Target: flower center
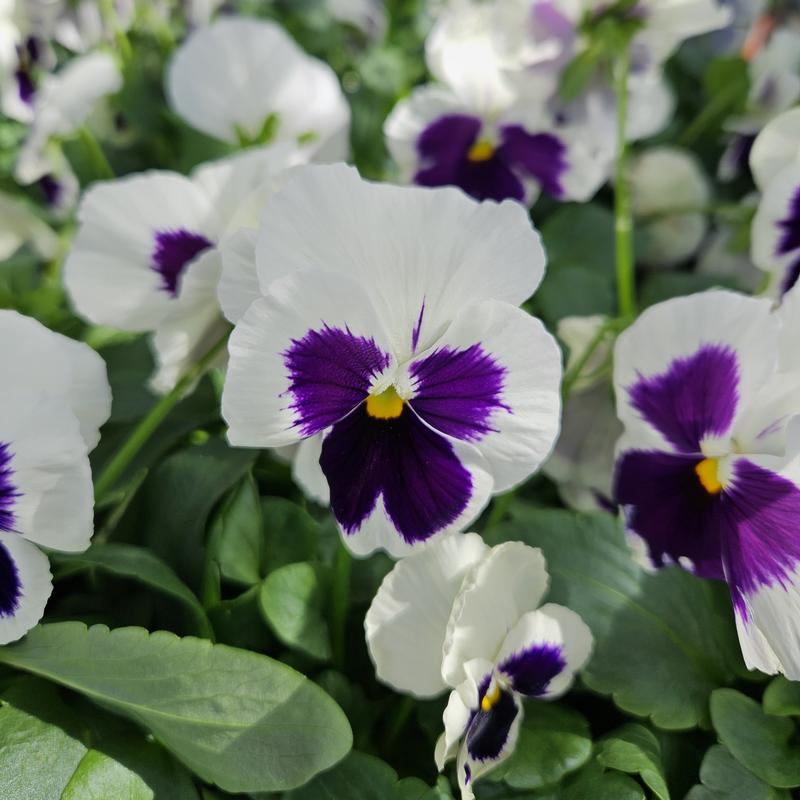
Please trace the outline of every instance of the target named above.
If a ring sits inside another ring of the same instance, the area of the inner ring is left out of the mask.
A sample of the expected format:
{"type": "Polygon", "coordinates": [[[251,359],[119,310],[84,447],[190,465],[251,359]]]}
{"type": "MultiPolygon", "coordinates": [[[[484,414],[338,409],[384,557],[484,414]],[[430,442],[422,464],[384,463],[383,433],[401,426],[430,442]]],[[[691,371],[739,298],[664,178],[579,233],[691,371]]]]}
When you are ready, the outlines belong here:
{"type": "Polygon", "coordinates": [[[394,419],[399,417],[403,413],[404,402],[393,386],[391,386],[380,394],[370,394],[367,399],[366,404],[367,413],[371,416],[378,419],[394,419]]]}
{"type": "Polygon", "coordinates": [[[481,701],[481,711],[488,712],[497,704],[501,697],[501,689],[499,685],[495,683],[495,685],[488,690],[481,701]]]}
{"type": "Polygon", "coordinates": [[[491,142],[485,139],[478,139],[471,147],[467,155],[468,160],[474,162],[482,162],[491,159],[495,152],[495,147],[491,142]]]}
{"type": "Polygon", "coordinates": [[[718,473],[719,459],[715,458],[706,458],[695,465],[695,471],[704,489],[710,494],[714,495],[720,493],[724,487],[723,483],[720,481],[718,473]]]}

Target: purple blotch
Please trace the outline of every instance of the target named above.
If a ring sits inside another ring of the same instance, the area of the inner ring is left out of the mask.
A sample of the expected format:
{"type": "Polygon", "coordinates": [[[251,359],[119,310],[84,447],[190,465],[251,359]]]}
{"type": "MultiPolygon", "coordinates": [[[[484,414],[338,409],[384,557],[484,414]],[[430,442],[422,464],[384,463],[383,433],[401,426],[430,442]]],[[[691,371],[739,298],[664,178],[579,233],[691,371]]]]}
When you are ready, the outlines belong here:
{"type": "Polygon", "coordinates": [[[154,245],[151,257],[152,268],[161,276],[163,290],[167,292],[174,298],[178,295],[180,278],[188,265],[202,252],[213,246],[212,242],[204,235],[183,229],[176,229],[155,232],[154,245]]]}
{"type": "Polygon", "coordinates": [[[466,441],[477,441],[497,429],[491,426],[491,415],[496,410],[501,409],[511,413],[511,409],[501,401],[506,372],[478,343],[464,350],[442,347],[411,365],[410,373],[416,383],[415,394],[411,402],[414,411],[436,430],[466,441]]]}
{"type": "Polygon", "coordinates": [[[641,374],[638,382],[628,388],[629,400],[645,420],[679,451],[686,453],[699,453],[702,440],[709,435],[723,435],[729,430],[734,418],[738,401],[739,370],[736,355],[729,346],[708,344],[701,347],[695,354],[674,360],[665,372],[645,379],[641,374]]]}
{"type": "Polygon", "coordinates": [[[39,179],[38,184],[45,196],[46,201],[49,206],[54,207],[59,204],[63,191],[63,184],[59,181],[52,174],[48,174],[39,179]]]}
{"type": "Polygon", "coordinates": [[[8,549],[0,542],[0,618],[12,616],[17,611],[22,592],[21,579],[16,565],[8,549]]]}
{"type": "MultiPolygon", "coordinates": [[[[798,187],[791,199],[787,216],[776,223],[781,233],[775,252],[775,256],[782,256],[800,250],[800,187],[798,187]]],[[[800,254],[796,260],[788,267],[781,283],[781,293],[785,294],[795,285],[800,277],[800,254]]]]}
{"type": "Polygon", "coordinates": [[[561,647],[555,644],[539,643],[525,648],[513,654],[499,665],[498,669],[511,679],[513,689],[521,694],[532,697],[538,697],[545,694],[552,680],[560,674],[567,666],[561,647]]]}
{"type": "Polygon", "coordinates": [[[26,69],[18,69],[15,75],[17,82],[19,96],[21,101],[28,105],[32,105],[35,93],[35,85],[31,76],[26,69]]]}
{"type": "Polygon", "coordinates": [[[472,495],[472,477],[456,455],[450,442],[427,426],[406,406],[399,417],[387,420],[370,417],[363,404],[333,426],[323,443],[320,464],[329,484],[332,509],[337,520],[347,534],[356,533],[376,507],[378,499],[382,498],[386,513],[403,539],[409,544],[423,541],[456,521],[466,508],[472,495]]]}
{"type": "MultiPolygon", "coordinates": [[[[519,709],[510,691],[502,690],[498,700],[489,711],[485,711],[479,706],[477,710],[473,712],[466,732],[466,742],[468,753],[473,760],[485,762],[498,759],[502,754],[507,744],[512,726],[519,713],[519,709]]],[[[486,689],[479,692],[479,699],[483,699],[486,689]]]]}
{"type": "Polygon", "coordinates": [[[289,377],[288,394],[293,398],[289,407],[294,413],[294,424],[304,436],[311,436],[324,430],[344,417],[366,398],[374,378],[390,365],[390,356],[379,348],[374,339],[354,335],[348,330],[326,326],[318,330],[310,330],[301,339],[293,340],[289,348],[282,354],[289,377]]]}
{"type": "Polygon", "coordinates": [[[13,481],[14,472],[12,468],[13,455],[9,444],[0,442],[0,530],[8,532],[15,532],[15,524],[14,505],[17,498],[21,496],[13,481]]]}

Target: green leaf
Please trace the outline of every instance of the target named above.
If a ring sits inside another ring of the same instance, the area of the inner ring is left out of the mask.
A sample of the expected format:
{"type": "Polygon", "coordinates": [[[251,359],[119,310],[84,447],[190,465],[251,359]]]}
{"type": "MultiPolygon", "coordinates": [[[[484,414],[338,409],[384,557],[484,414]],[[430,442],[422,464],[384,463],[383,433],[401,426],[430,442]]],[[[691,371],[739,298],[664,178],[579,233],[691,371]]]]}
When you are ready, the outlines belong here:
{"type": "Polygon", "coordinates": [[[525,708],[525,715],[516,748],[512,756],[489,776],[494,779],[502,778],[509,786],[518,789],[537,789],[558,783],[565,775],[575,771],[585,764],[591,756],[592,748],[591,735],[587,721],[578,713],[568,708],[545,702],[527,702],[525,708]]]}
{"type": "Polygon", "coordinates": [[[730,751],[737,761],[771,786],[782,788],[800,787],[800,747],[790,742],[795,733],[795,725],[791,720],[766,714],[757,702],[732,689],[721,689],[714,692],[711,698],[711,714],[713,723],[721,741],[730,751]]]}
{"type": "Polygon", "coordinates": [[[552,509],[539,509],[520,503],[511,506],[511,521],[486,534],[491,541],[519,540],[543,549],[551,577],[549,599],[580,612],[595,636],[595,651],[582,676],[586,684],[599,693],[612,696],[620,708],[635,715],[651,718],[657,726],[668,729],[680,729],[708,723],[708,697],[714,689],[733,681],[737,668],[743,670],[729,598],[723,585],[701,580],[677,568],[667,568],[651,576],[634,563],[617,521],[608,514],[587,515],[552,509]]]}
{"type": "Polygon", "coordinates": [[[763,698],[763,705],[765,713],[777,716],[800,716],[800,682],[790,681],[782,676],[777,676],[766,688],[763,698]]]}
{"type": "Polygon", "coordinates": [[[260,595],[260,605],[264,618],[282,642],[320,660],[329,659],[331,652],[330,637],[323,613],[325,594],[318,568],[306,562],[285,565],[271,573],[263,582],[260,595]]]}
{"type": "Polygon", "coordinates": [[[318,776],[307,785],[286,794],[285,800],[435,800],[438,796],[435,791],[417,779],[406,779],[398,782],[397,773],[387,764],[375,757],[355,751],[333,769],[318,776]]]}
{"type": "Polygon", "coordinates": [[[310,560],[316,555],[320,527],[319,523],[306,511],[296,504],[280,497],[267,497],[262,499],[262,509],[266,551],[265,557],[268,572],[287,564],[310,560]]]}
{"type": "Polygon", "coordinates": [[[739,764],[724,746],[716,745],[708,750],[701,765],[700,776],[703,785],[692,787],[685,800],[789,800],[789,794],[786,790],[772,788],[739,764]]]}
{"type": "Polygon", "coordinates": [[[568,779],[566,785],[558,796],[558,800],[645,800],[645,795],[641,787],[629,777],[618,772],[604,772],[601,766],[595,762],[591,762],[587,767],[568,779]]]}
{"type": "Polygon", "coordinates": [[[612,282],[614,278],[615,250],[614,216],[607,208],[593,203],[585,204],[566,204],[558,207],[541,225],[541,235],[548,257],[548,272],[568,266],[586,269],[607,277],[612,282]]]}
{"type": "Polygon", "coordinates": [[[247,474],[223,504],[212,524],[209,538],[207,558],[218,565],[220,574],[224,579],[250,586],[261,582],[264,557],[263,522],[258,488],[251,474],[247,474]]]}
{"type": "Polygon", "coordinates": [[[213,638],[213,632],[205,612],[198,599],[178,577],[171,568],[148,550],[134,545],[113,543],[91,545],[88,550],[78,554],[58,554],[56,562],[80,569],[95,568],[122,577],[136,580],[181,602],[193,616],[198,633],[207,638],[213,638]]]}
{"type": "Polygon", "coordinates": [[[592,270],[580,267],[566,266],[556,270],[548,271],[535,297],[535,311],[548,324],[554,327],[560,319],[569,316],[588,316],[597,314],[610,315],[615,312],[615,299],[613,285],[606,277],[592,270]]]}
{"type": "Polygon", "coordinates": [[[627,724],[599,742],[596,756],[598,763],[607,768],[631,774],[638,774],[659,800],[670,800],[670,794],[667,786],[662,762],[659,742],[651,731],[639,724],[627,724]]]}
{"type": "Polygon", "coordinates": [[[192,638],[180,638],[165,632],[149,633],[143,629],[125,628],[110,631],[105,627],[71,622],[37,626],[20,642],[0,648],[0,662],[25,670],[78,691],[96,702],[143,725],[182,762],[204,780],[230,792],[280,791],[296,787],[341,759],[350,750],[352,735],[344,713],[320,688],[295,671],[262,655],[192,638]]]}

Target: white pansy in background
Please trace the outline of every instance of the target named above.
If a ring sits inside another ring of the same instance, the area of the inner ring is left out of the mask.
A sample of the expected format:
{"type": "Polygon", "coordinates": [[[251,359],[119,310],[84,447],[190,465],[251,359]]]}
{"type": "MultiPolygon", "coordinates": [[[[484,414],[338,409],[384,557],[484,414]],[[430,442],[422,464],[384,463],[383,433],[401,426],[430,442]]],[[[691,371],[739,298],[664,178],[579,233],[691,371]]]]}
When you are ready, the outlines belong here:
{"type": "Polygon", "coordinates": [[[63,551],[82,551],[88,546],[93,529],[93,491],[88,453],[99,441],[99,429],[110,415],[111,395],[103,361],[89,347],[48,330],[38,322],[11,311],[0,311],[0,368],[10,388],[0,401],[0,644],[17,639],[40,620],[52,588],[47,558],[35,545],[63,551]]]}
{"type": "MultiPolygon", "coordinates": [[[[746,292],[756,294],[764,284],[764,273],[755,266],[750,255],[749,241],[744,240],[737,228],[724,219],[717,218],[714,231],[710,234],[697,257],[696,266],[697,273],[713,276],[723,279],[725,284],[746,292]]],[[[758,198],[755,194],[744,198],[741,202],[743,207],[755,209],[758,203],[758,198]]]]}
{"type": "Polygon", "coordinates": [[[757,299],[721,290],[666,301],[645,311],[617,340],[614,379],[619,417],[624,425],[615,477],[615,495],[625,514],[628,531],[638,550],[646,553],[653,568],[676,563],[702,577],[726,580],[730,589],[743,656],[748,667],[772,674],[780,671],[795,681],[800,678],[800,594],[798,590],[800,555],[797,521],[800,510],[800,439],[794,419],[800,411],[800,371],[786,371],[780,361],[785,332],[769,298],[757,299]]]}
{"type": "MultiPolygon", "coordinates": [[[[401,556],[437,534],[463,527],[478,514],[492,493],[509,490],[534,472],[550,451],[559,427],[561,363],[556,343],[539,322],[517,307],[534,292],[544,273],[544,252],[524,210],[517,203],[478,204],[456,189],[403,188],[364,182],[354,168],[339,165],[298,167],[273,199],[259,231],[255,257],[261,297],[252,302],[238,322],[229,342],[230,357],[222,403],[232,445],[252,447],[282,447],[324,434],[318,462],[329,486],[332,509],[349,548],[361,555],[380,548],[401,556]]],[[[252,298],[252,285],[231,280],[221,283],[222,306],[244,308],[252,298]]]]}
{"type": "Polygon", "coordinates": [[[96,111],[102,99],[115,93],[122,87],[122,77],[114,60],[109,54],[99,52],[77,57],[69,62],[60,71],[45,78],[35,98],[33,120],[26,139],[20,151],[14,172],[15,179],[25,185],[39,182],[49,204],[57,209],[69,208],[77,193],[77,181],[58,144],[60,140],[75,135],[96,111]]]}
{"type": "Polygon", "coordinates": [[[795,166],[800,166],[800,106],[782,113],[766,125],[755,140],[749,155],[750,168],[757,186],[762,192],[766,190],[770,183],[786,169],[795,166]]]}
{"type": "Polygon", "coordinates": [[[0,190],[0,261],[8,259],[25,244],[29,244],[37,255],[43,260],[48,260],[54,257],[58,248],[58,237],[51,227],[42,220],[34,211],[33,206],[18,198],[0,190]]]}
{"type": "Polygon", "coordinates": [[[348,24],[360,30],[371,39],[376,40],[384,35],[388,22],[387,10],[383,0],[326,0],[326,6],[332,17],[340,22],[348,24]]]}
{"type": "Polygon", "coordinates": [[[452,688],[443,719],[445,729],[436,746],[435,759],[441,771],[447,761],[457,756],[457,772],[462,800],[474,798],[473,783],[512,754],[524,713],[524,698],[553,699],[565,693],[590,656],[593,635],[577,613],[553,603],[539,607],[547,591],[549,579],[541,551],[515,541],[489,548],[476,533],[453,533],[439,539],[429,547],[399,562],[383,581],[365,618],[366,639],[378,679],[398,690],[419,697],[432,697],[452,688]]]}
{"type": "Polygon", "coordinates": [[[135,332],[150,332],[158,369],[150,384],[157,392],[169,391],[189,366],[202,358],[227,327],[216,295],[222,267],[217,247],[223,237],[246,225],[255,225],[268,196],[274,191],[279,174],[297,158],[296,150],[288,146],[255,149],[197,167],[188,177],[167,171],[154,171],[94,184],[84,196],[78,212],[79,228],[64,267],[65,286],[76,311],[92,323],[135,332]]]}
{"type": "Polygon", "coordinates": [[[284,142],[303,145],[320,160],[344,160],[348,151],[350,111],[336,75],[327,64],[306,54],[280,26],[268,21],[235,17],[221,17],[209,25],[194,31],[178,49],[168,67],[166,78],[166,94],[172,110],[190,125],[205,134],[234,144],[284,142]]]}
{"type": "Polygon", "coordinates": [[[671,267],[691,257],[699,248],[708,230],[708,217],[706,209],[711,199],[711,186],[697,158],[688,151],[670,146],[660,146],[647,149],[631,159],[629,174],[631,206],[641,234],[637,256],[644,265],[659,268],[671,267]]]}

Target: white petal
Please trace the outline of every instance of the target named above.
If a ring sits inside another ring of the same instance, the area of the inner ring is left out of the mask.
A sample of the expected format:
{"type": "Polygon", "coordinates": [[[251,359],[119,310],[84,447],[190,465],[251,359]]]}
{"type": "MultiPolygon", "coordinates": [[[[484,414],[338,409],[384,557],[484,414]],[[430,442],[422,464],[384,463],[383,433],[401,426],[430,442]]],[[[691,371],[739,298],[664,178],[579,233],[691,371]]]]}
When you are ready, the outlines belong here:
{"type": "Polygon", "coordinates": [[[215,234],[215,211],[209,199],[201,188],[186,177],[170,172],[150,172],[112,181],[95,184],[85,194],[78,213],[80,226],[64,266],[65,285],[76,311],[92,323],[133,331],[152,330],[173,312],[176,302],[163,287],[162,278],[153,265],[156,232],[183,230],[214,240],[215,234]]]}
{"type": "Polygon", "coordinates": [[[420,352],[432,344],[446,326],[466,304],[492,298],[519,305],[536,289],[544,273],[544,252],[525,210],[513,201],[476,203],[454,188],[397,187],[363,181],[354,168],[337,165],[296,167],[285,188],[276,194],[261,229],[257,247],[257,264],[262,291],[267,293],[270,283],[284,273],[311,267],[349,276],[365,289],[391,338],[394,352],[402,360],[411,355],[415,338],[420,352]]]}
{"type": "Polygon", "coordinates": [[[334,73],[328,65],[305,54],[280,26],[272,22],[246,18],[226,17],[193,32],[177,51],[167,70],[166,87],[167,98],[173,110],[195,128],[224,141],[238,143],[237,128],[250,138],[256,138],[270,114],[278,115],[276,140],[294,142],[305,134],[316,134],[319,143],[340,135],[349,125],[349,108],[334,73]]]}
{"type": "Polygon", "coordinates": [[[757,185],[762,191],[766,190],[771,181],[787,168],[800,165],[800,108],[794,108],[780,115],[766,125],[756,139],[751,150],[749,164],[757,185]]]}
{"type": "Polygon", "coordinates": [[[219,249],[223,263],[222,274],[218,288],[218,299],[225,317],[234,324],[240,320],[253,301],[262,296],[256,271],[255,256],[258,231],[248,228],[243,228],[222,240],[219,249]]]}
{"type": "Polygon", "coordinates": [[[630,142],[648,138],[659,133],[668,125],[674,114],[677,101],[674,93],[667,81],[662,69],[653,69],[631,75],[629,82],[629,98],[628,115],[626,123],[626,137],[630,142]]]}
{"type": "Polygon", "coordinates": [[[446,630],[453,603],[466,572],[490,550],[477,534],[454,533],[438,538],[427,547],[398,562],[382,583],[366,615],[365,624],[367,643],[378,679],[400,691],[411,693],[418,697],[434,696],[447,689],[441,675],[442,651],[446,630]]]}
{"type": "Polygon", "coordinates": [[[87,345],[51,331],[37,321],[10,310],[1,310],[0,315],[0,340],[4,343],[0,350],[0,368],[8,387],[23,388],[27,392],[60,399],[64,406],[70,409],[79,421],[82,435],[89,450],[93,449],[99,440],[99,430],[109,417],[111,409],[111,393],[106,374],[106,366],[100,356],[87,345]]]}
{"type": "Polygon", "coordinates": [[[0,192],[0,260],[7,260],[24,244],[29,243],[42,260],[50,260],[55,256],[59,243],[57,235],[33,210],[33,206],[28,204],[6,192],[0,192]]]}
{"type": "MultiPolygon", "coordinates": [[[[430,377],[432,399],[426,402],[425,382],[413,377],[415,365],[437,357],[444,350],[466,352],[475,346],[502,371],[502,390],[484,423],[488,428],[488,434],[477,428],[467,437],[486,460],[495,483],[494,492],[506,491],[536,471],[551,451],[559,430],[560,410],[561,352],[555,340],[538,320],[508,303],[488,300],[463,309],[430,351],[421,353],[409,368],[409,379],[415,393],[410,402],[420,416],[441,432],[458,436],[449,426],[453,424],[466,431],[474,421],[451,410],[449,405],[441,402],[441,397],[449,398],[447,383],[433,372],[430,377]]],[[[475,397],[475,384],[469,380],[468,364],[453,377],[463,378],[466,398],[475,397]]],[[[451,390],[454,401],[458,398],[458,390],[451,390]]],[[[486,369],[483,365],[472,369],[486,369]]]]}
{"type": "Polygon", "coordinates": [[[87,450],[76,419],[62,400],[26,393],[5,394],[3,414],[0,418],[0,442],[6,443],[12,456],[10,466],[13,473],[10,479],[19,495],[13,502],[14,530],[28,539],[56,550],[81,551],[87,549],[93,530],[93,490],[87,450]]]}
{"type": "Polygon", "coordinates": [[[285,360],[286,350],[312,330],[318,331],[326,327],[346,330],[354,336],[372,338],[384,354],[390,351],[379,321],[360,287],[343,276],[319,271],[299,271],[272,285],[270,295],[254,302],[237,325],[229,341],[229,367],[222,398],[222,414],[229,426],[228,441],[237,446],[262,447],[279,447],[300,441],[304,436],[299,429],[288,392],[291,378],[285,360]]]}
{"type": "Polygon", "coordinates": [[[320,505],[327,506],[330,502],[330,492],[327,481],[319,463],[319,459],[322,447],[323,435],[319,434],[303,440],[297,445],[292,458],[292,476],[295,482],[308,498],[320,505]]]}
{"type": "Polygon", "coordinates": [[[468,573],[456,598],[447,628],[442,666],[442,676],[448,685],[455,686],[465,679],[464,663],[476,658],[483,658],[494,661],[506,636],[524,614],[537,608],[548,587],[549,579],[541,550],[516,542],[509,542],[498,546],[468,573]]]}
{"type": "Polygon", "coordinates": [[[753,298],[727,291],[709,291],[662,302],[646,310],[633,325],[619,336],[615,350],[614,380],[618,415],[631,435],[641,436],[651,443],[660,441],[662,449],[673,449],[671,445],[644,419],[630,401],[628,390],[641,381],[665,373],[676,359],[692,356],[705,345],[720,345],[733,351],[736,356],[739,376],[736,414],[729,430],[735,429],[737,418],[749,407],[763,384],[769,379],[776,369],[781,322],[772,313],[770,300],[753,298]]]}
{"type": "Polygon", "coordinates": [[[52,582],[48,559],[37,547],[15,533],[0,532],[0,569],[10,568],[17,584],[15,591],[15,608],[7,613],[0,612],[0,645],[17,640],[38,623],[43,616],[46,604],[52,591],[52,582]]]}

